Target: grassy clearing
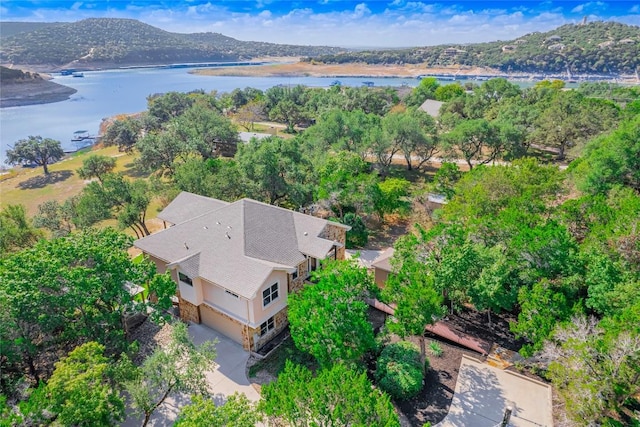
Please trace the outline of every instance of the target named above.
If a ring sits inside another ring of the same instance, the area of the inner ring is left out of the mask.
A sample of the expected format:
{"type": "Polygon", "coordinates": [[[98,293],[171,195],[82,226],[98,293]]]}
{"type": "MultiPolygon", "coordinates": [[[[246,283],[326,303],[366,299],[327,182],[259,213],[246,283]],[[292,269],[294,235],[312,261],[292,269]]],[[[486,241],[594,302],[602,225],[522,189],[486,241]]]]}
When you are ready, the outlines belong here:
{"type": "Polygon", "coordinates": [[[38,205],[50,200],[63,201],[70,197],[80,193],[86,184],[84,180],[80,179],[75,171],[82,166],[82,161],[92,154],[97,154],[116,158],[116,172],[122,172],[129,176],[140,176],[133,163],[136,156],[118,152],[117,147],[108,147],[75,153],[54,164],[49,165],[50,175],[44,176],[42,167],[34,168],[16,168],[6,175],[2,175],[0,182],[0,210],[11,204],[20,204],[24,205],[29,216],[36,214],[38,205]]]}
{"type": "Polygon", "coordinates": [[[272,354],[268,357],[258,362],[249,368],[249,377],[253,378],[261,371],[265,371],[274,377],[277,377],[280,372],[284,369],[286,361],[289,360],[294,363],[303,365],[314,371],[317,367],[314,357],[300,351],[295,345],[289,336],[278,348],[274,350],[272,354]]]}

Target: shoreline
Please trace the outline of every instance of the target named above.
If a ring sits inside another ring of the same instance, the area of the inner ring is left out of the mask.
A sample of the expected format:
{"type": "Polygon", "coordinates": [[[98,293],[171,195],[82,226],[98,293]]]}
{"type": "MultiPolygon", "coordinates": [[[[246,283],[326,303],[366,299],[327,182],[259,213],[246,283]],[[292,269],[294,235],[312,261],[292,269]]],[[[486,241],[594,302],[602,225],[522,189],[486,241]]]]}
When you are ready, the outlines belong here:
{"type": "Polygon", "coordinates": [[[0,99],[0,108],[18,107],[23,106],[45,104],[59,102],[69,99],[71,95],[77,93],[76,89],[46,80],[36,80],[36,81],[4,83],[0,85],[2,96],[0,99]]]}
{"type": "Polygon", "coordinates": [[[205,68],[190,70],[189,73],[206,76],[255,77],[311,77],[334,78],[419,78],[431,76],[444,80],[468,79],[485,80],[502,77],[510,80],[533,81],[560,79],[572,83],[606,81],[615,83],[636,85],[640,84],[637,76],[633,75],[608,76],[592,75],[577,75],[570,77],[561,74],[541,73],[505,73],[495,69],[471,66],[429,67],[420,64],[386,65],[357,63],[339,64],[321,64],[310,62],[283,63],[236,67],[205,68]]]}

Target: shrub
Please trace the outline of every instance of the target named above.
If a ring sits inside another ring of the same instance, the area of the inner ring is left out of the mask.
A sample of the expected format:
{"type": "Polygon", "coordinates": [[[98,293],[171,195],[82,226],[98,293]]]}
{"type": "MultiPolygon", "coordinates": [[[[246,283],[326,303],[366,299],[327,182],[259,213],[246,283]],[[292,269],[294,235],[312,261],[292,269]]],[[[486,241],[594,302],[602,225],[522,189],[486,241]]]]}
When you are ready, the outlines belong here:
{"type": "Polygon", "coordinates": [[[395,398],[403,400],[413,397],[422,389],[423,383],[424,371],[420,359],[420,352],[416,345],[406,341],[391,344],[384,348],[377,362],[377,369],[375,375],[378,385],[390,395],[395,398]]]}
{"type": "Polygon", "coordinates": [[[441,357],[443,353],[443,350],[441,346],[437,343],[432,341],[429,345],[429,349],[432,354],[437,357],[441,357]]]}
{"type": "Polygon", "coordinates": [[[368,231],[361,217],[352,213],[347,213],[344,217],[343,223],[352,227],[346,234],[346,248],[362,247],[366,246],[368,239],[368,231]]]}

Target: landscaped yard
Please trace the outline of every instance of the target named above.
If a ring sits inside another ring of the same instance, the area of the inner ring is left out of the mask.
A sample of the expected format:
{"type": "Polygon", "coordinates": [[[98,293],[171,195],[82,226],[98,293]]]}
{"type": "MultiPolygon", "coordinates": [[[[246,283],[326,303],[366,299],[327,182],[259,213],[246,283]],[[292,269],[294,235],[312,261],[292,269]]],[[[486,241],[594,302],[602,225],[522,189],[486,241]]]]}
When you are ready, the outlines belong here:
{"type": "Polygon", "coordinates": [[[84,159],[93,154],[107,156],[116,158],[116,165],[115,172],[122,172],[127,176],[139,176],[134,161],[137,156],[119,152],[116,146],[103,148],[95,146],[93,150],[84,150],[67,156],[60,161],[49,165],[50,175],[45,177],[42,167],[28,168],[16,168],[0,180],[0,210],[10,204],[21,204],[25,206],[28,216],[36,215],[38,205],[49,200],[55,200],[62,202],[68,198],[81,192],[87,183],[77,175],[76,170],[81,167],[84,159]]]}

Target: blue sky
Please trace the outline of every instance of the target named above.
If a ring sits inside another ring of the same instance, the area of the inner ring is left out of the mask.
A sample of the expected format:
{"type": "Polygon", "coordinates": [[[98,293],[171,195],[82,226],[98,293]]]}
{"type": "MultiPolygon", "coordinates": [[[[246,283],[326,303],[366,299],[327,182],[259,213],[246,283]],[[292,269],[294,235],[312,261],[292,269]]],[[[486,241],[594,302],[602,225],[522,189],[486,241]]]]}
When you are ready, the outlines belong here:
{"type": "Polygon", "coordinates": [[[2,0],[0,4],[0,19],[4,21],[74,21],[91,17],[133,18],[169,31],[180,32],[217,32],[242,40],[268,41],[278,43],[372,47],[390,47],[419,46],[449,43],[462,43],[512,39],[532,31],[546,31],[563,24],[580,22],[585,15],[590,20],[611,20],[640,26],[640,0],[598,1],[447,1],[434,2],[399,0],[362,0],[358,1],[322,0],[289,1],[269,0],[212,0],[208,1],[194,0],[138,0],[134,1],[102,0],[84,1],[2,0]]]}

